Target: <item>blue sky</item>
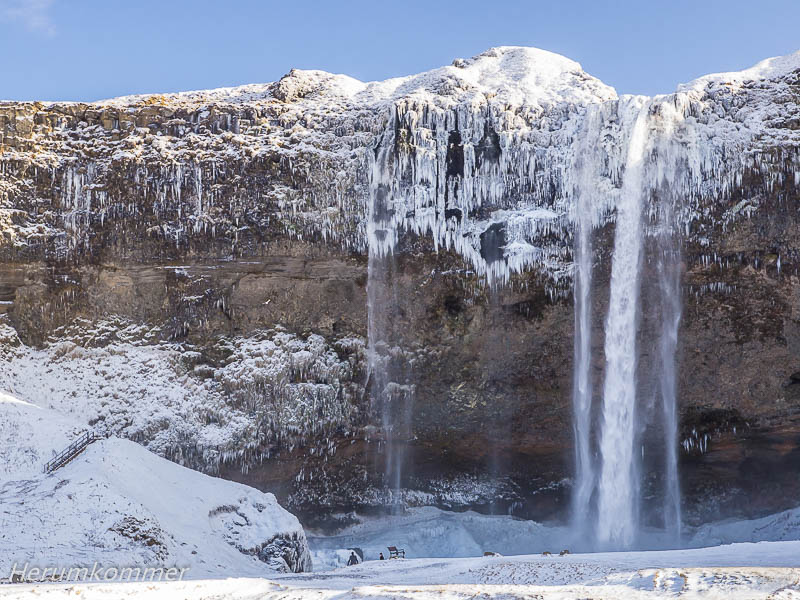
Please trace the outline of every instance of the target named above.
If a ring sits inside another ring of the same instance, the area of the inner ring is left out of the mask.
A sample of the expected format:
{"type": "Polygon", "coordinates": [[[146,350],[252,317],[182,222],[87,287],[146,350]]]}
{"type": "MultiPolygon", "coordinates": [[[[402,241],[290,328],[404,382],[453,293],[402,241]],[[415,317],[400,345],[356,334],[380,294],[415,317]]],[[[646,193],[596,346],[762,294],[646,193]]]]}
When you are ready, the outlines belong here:
{"type": "Polygon", "coordinates": [[[469,57],[495,45],[530,45],[563,54],[581,63],[586,70],[624,93],[654,94],[672,91],[677,83],[711,72],[743,69],[765,57],[784,54],[800,49],[800,0],[674,0],[670,1],[496,0],[425,1],[299,0],[270,1],[150,0],[0,0],[0,99],[27,100],[93,100],[126,94],[174,91],[273,81],[293,67],[321,69],[370,80],[414,73],[450,63],[454,57],[469,57]]]}

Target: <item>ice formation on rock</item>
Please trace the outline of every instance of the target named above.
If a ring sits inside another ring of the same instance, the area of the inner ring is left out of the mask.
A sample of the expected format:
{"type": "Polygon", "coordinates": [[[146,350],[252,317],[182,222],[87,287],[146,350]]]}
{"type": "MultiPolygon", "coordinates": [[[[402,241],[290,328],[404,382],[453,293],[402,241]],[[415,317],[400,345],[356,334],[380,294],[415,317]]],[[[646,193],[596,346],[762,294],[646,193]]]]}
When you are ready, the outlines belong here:
{"type": "MultiPolygon", "coordinates": [[[[420,75],[370,83],[316,71],[292,71],[278,83],[158,96],[135,96],[89,104],[8,103],[0,105],[4,152],[0,161],[0,209],[6,232],[3,254],[61,257],[94,252],[109,242],[132,246],[138,235],[171,240],[179,253],[210,240],[223,253],[246,255],[276,236],[316,239],[363,252],[373,243],[369,222],[372,166],[381,152],[387,165],[385,230],[431,236],[434,247],[453,248],[491,282],[506,282],[513,272],[535,267],[548,277],[553,293],[568,294],[572,268],[572,239],[575,214],[570,179],[577,138],[589,105],[617,103],[616,93],[566,58],[533,48],[502,47],[420,75]],[[35,210],[37,194],[54,197],[50,210],[35,210]]],[[[795,117],[793,102],[779,102],[783,90],[795,84],[799,59],[797,53],[736,74],[711,75],[684,86],[674,98],[698,132],[697,179],[680,221],[692,240],[707,236],[744,178],[758,175],[767,189],[797,179],[800,168],[795,130],[788,126],[795,117]]],[[[625,161],[618,148],[606,157],[608,174],[617,182],[625,161]]],[[[598,140],[601,146],[619,143],[612,123],[611,139],[598,140]]],[[[394,242],[390,236],[377,245],[384,254],[394,242]]],[[[614,218],[610,210],[594,220],[614,218]]]]}
{"type": "Polygon", "coordinates": [[[282,451],[291,452],[296,446],[314,443],[309,452],[323,455],[335,451],[328,439],[336,432],[355,431],[359,418],[355,400],[363,394],[361,367],[364,341],[345,337],[330,346],[322,336],[312,334],[305,339],[281,330],[265,331],[249,337],[218,338],[212,352],[224,357],[220,365],[209,364],[198,349],[187,343],[158,342],[161,331],[122,322],[78,323],[57,333],[56,339],[39,349],[23,345],[12,328],[0,323],[0,387],[32,403],[85,422],[90,421],[94,429],[137,441],[153,452],[186,466],[214,473],[230,462],[247,469],[282,451]]]}
{"type": "MultiPolygon", "coordinates": [[[[651,99],[622,97],[564,57],[535,49],[504,47],[420,75],[369,83],[316,71],[293,71],[276,83],[202,92],[123,98],[91,104],[0,103],[0,258],[8,262],[98,260],[112,247],[128,260],[180,260],[202,250],[221,259],[260,256],[284,239],[304,240],[369,255],[367,360],[387,446],[402,427],[385,411],[389,397],[413,395],[407,379],[388,374],[388,363],[403,363],[403,351],[391,342],[391,269],[394,253],[416,240],[460,255],[470,270],[491,287],[513,282],[516,272],[536,271],[552,298],[574,294],[576,332],[574,393],[576,452],[574,513],[597,526],[597,540],[611,546],[629,546],[637,529],[641,389],[636,379],[641,267],[656,264],[660,327],[654,347],[660,363],[657,391],[665,449],[664,524],[679,531],[680,506],[676,464],[675,351],[679,319],[679,243],[708,247],[725,229],[757,212],[764,196],[800,190],[800,135],[796,89],[800,82],[800,54],[769,60],[741,73],[711,75],[681,87],[675,94],[651,99]],[[593,303],[594,232],[613,225],[615,241],[606,329],[603,405],[598,408],[591,375],[593,303]],[[603,424],[597,448],[592,432],[603,424]]],[[[348,367],[319,370],[319,388],[282,376],[306,360],[282,349],[263,353],[282,366],[251,380],[232,364],[217,370],[226,394],[245,407],[267,396],[270,409],[258,417],[259,426],[301,438],[313,428],[306,405],[323,411],[333,423],[347,423],[350,406],[340,384],[348,367]]],[[[253,461],[269,454],[264,437],[250,446],[253,423],[242,415],[234,434],[221,429],[213,411],[202,430],[225,439],[224,452],[252,452],[253,461]]],[[[403,472],[402,458],[389,452],[389,487],[397,488],[403,472]]],[[[140,436],[152,443],[164,433],[145,427],[140,436]]],[[[720,265],[729,260],[711,251],[701,260],[720,265]]],[[[720,289],[712,282],[695,290],[705,294],[720,289]]],[[[64,356],[84,350],[63,348],[64,356]]]]}

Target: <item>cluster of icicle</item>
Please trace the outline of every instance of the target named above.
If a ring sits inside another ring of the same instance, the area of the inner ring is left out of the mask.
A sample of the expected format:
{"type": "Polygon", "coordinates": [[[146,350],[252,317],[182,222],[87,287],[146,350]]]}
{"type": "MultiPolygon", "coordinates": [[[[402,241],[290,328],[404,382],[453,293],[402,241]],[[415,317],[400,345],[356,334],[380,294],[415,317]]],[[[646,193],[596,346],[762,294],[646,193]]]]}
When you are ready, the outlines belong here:
{"type": "Polygon", "coordinates": [[[90,246],[93,230],[102,229],[106,224],[143,216],[151,222],[146,233],[175,247],[184,246],[197,237],[229,240],[232,254],[237,254],[242,236],[261,235],[274,224],[283,234],[296,239],[317,239],[334,241],[349,249],[362,250],[364,235],[357,232],[362,225],[358,216],[364,212],[356,198],[357,181],[341,174],[358,170],[351,168],[344,171],[336,159],[330,164],[318,160],[313,167],[304,162],[296,165],[291,158],[282,157],[277,168],[281,174],[269,186],[245,185],[246,179],[242,174],[248,167],[221,159],[179,161],[135,162],[124,166],[116,165],[117,178],[128,180],[122,194],[109,193],[109,165],[94,161],[70,161],[52,170],[53,188],[56,193],[59,219],[53,223],[64,234],[56,236],[56,256],[67,257],[90,246]]]}
{"type": "Polygon", "coordinates": [[[311,455],[323,456],[335,453],[335,446],[327,439],[331,432],[348,430],[356,420],[357,400],[363,393],[363,374],[359,371],[363,358],[363,341],[353,338],[343,338],[330,346],[321,335],[313,334],[304,339],[279,329],[253,338],[240,338],[233,342],[226,340],[231,354],[225,366],[217,370],[214,377],[225,401],[218,409],[224,417],[233,409],[248,414],[249,431],[238,440],[232,440],[234,456],[219,456],[222,463],[232,459],[241,462],[244,471],[252,464],[269,457],[273,449],[292,451],[299,445],[307,447],[311,455]]]}
{"type": "MultiPolygon", "coordinates": [[[[354,114],[339,106],[313,101],[281,104],[269,99],[253,105],[198,107],[173,106],[174,118],[161,115],[157,119],[139,104],[121,108],[128,121],[147,122],[147,127],[141,126],[107,130],[93,120],[77,122],[72,105],[52,105],[36,116],[53,127],[36,127],[30,138],[20,138],[0,152],[0,217],[11,209],[28,214],[26,224],[17,216],[10,228],[22,240],[35,224],[47,227],[47,244],[40,244],[49,258],[69,258],[84,252],[100,239],[100,230],[114,242],[139,243],[144,225],[147,235],[182,248],[197,239],[231,243],[231,254],[241,254],[240,238],[264,238],[267,231],[295,238],[335,242],[350,250],[365,250],[363,163],[376,131],[381,128],[383,116],[375,107],[354,114]],[[42,211],[42,197],[50,199],[48,210],[42,211]]],[[[110,107],[100,106],[97,111],[114,112],[110,107]]],[[[33,109],[23,104],[20,112],[33,109]]]]}
{"type": "MultiPolygon", "coordinates": [[[[435,247],[455,250],[490,285],[507,283],[512,274],[535,268],[545,276],[550,295],[564,296],[571,292],[575,206],[570,180],[586,107],[566,101],[544,107],[508,105],[490,97],[466,100],[433,94],[402,98],[367,106],[351,106],[323,95],[290,102],[193,109],[184,117],[126,131],[121,141],[97,125],[61,123],[34,139],[38,152],[8,151],[0,160],[6,196],[18,208],[26,208],[19,199],[47,187],[52,190],[55,211],[29,215],[30,221],[46,220],[60,255],[70,255],[89,247],[94,232],[110,222],[146,223],[147,233],[182,248],[194,238],[228,240],[233,254],[241,253],[240,239],[276,232],[299,239],[324,241],[351,251],[390,253],[403,232],[430,236],[435,247]],[[386,164],[379,214],[375,214],[371,182],[378,159],[386,164]],[[487,232],[499,232],[499,240],[487,240],[487,232]]],[[[787,185],[800,186],[800,151],[796,131],[783,124],[792,118],[791,104],[777,101],[777,85],[767,83],[737,88],[715,84],[669,96],[697,135],[696,177],[678,216],[685,237],[708,242],[714,228],[748,216],[759,205],[756,197],[729,207],[724,201],[757,179],[766,195],[787,185]]],[[[625,158],[619,155],[619,128],[610,123],[601,145],[618,147],[608,155],[611,184],[617,186],[625,158]]],[[[592,219],[603,224],[614,218],[613,206],[599,207],[592,219]]],[[[617,100],[596,100],[613,112],[617,100]]],[[[21,238],[28,230],[15,220],[21,238]]],[[[124,236],[129,228],[119,227],[115,235],[124,236]]]]}
{"type": "Polygon", "coordinates": [[[491,103],[444,108],[425,102],[407,100],[394,103],[385,133],[376,148],[371,177],[373,197],[368,207],[367,232],[369,253],[385,256],[394,252],[400,236],[405,233],[431,237],[435,249],[455,250],[491,285],[506,284],[513,272],[521,272],[535,265],[548,275],[554,289],[570,277],[571,239],[568,191],[564,189],[564,174],[569,162],[570,133],[577,123],[574,107],[563,106],[552,109],[552,114],[521,110],[517,113],[491,103]],[[502,227],[502,247],[482,249],[482,238],[493,225],[502,227]],[[547,125],[556,119],[563,125],[551,132],[547,125]]]}
{"type": "MultiPolygon", "coordinates": [[[[580,109],[566,104],[550,109],[552,113],[516,111],[490,103],[443,108],[423,101],[407,100],[395,102],[385,131],[376,144],[371,172],[373,197],[367,206],[367,237],[369,251],[383,256],[393,252],[403,232],[430,236],[435,248],[453,249],[491,285],[507,283],[512,274],[535,268],[547,276],[551,295],[569,294],[573,271],[573,239],[579,219],[588,218],[594,228],[616,219],[615,190],[621,187],[627,159],[624,125],[616,114],[618,101],[608,101],[580,109]],[[584,153],[586,122],[595,112],[602,115],[603,124],[589,151],[601,158],[606,176],[596,181],[598,199],[585,217],[579,214],[574,189],[576,154],[584,153]],[[493,227],[502,229],[503,246],[489,257],[482,249],[483,238],[493,227]]],[[[689,146],[692,153],[665,157],[652,167],[653,176],[664,180],[670,174],[657,172],[668,163],[681,160],[690,176],[679,182],[683,201],[674,217],[684,238],[706,245],[718,227],[724,231],[735,220],[749,217],[758,205],[761,194],[769,195],[786,183],[797,185],[800,178],[800,140],[787,138],[782,124],[766,116],[748,112],[744,91],[735,101],[724,99],[712,88],[703,92],[693,90],[662,97],[650,107],[655,116],[667,120],[677,113],[683,125],[673,133],[677,145],[661,153],[680,153],[689,146]],[[752,186],[749,199],[730,205],[746,186],[752,186]],[[781,133],[770,138],[771,128],[781,133]]]]}

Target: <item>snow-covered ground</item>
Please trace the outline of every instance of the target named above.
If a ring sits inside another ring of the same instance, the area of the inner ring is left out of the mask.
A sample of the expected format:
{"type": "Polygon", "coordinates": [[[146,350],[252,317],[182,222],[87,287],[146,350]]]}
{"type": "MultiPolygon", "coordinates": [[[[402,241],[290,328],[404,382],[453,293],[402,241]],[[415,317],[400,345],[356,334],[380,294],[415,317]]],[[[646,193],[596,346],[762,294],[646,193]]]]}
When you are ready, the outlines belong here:
{"type": "MultiPolygon", "coordinates": [[[[359,521],[332,536],[309,534],[309,542],[316,570],[336,568],[345,565],[351,548],[359,548],[367,560],[376,559],[382,551],[386,556],[388,544],[404,548],[408,558],[448,558],[481,556],[485,551],[508,555],[538,554],[547,551],[555,554],[566,548],[573,552],[586,552],[594,548],[585,539],[566,526],[539,523],[504,515],[490,516],[470,511],[460,512],[445,511],[432,507],[407,508],[402,514],[382,517],[350,516],[359,521]]],[[[786,511],[753,520],[729,520],[704,524],[698,528],[686,527],[680,546],[695,549],[744,542],[800,541],[800,507],[786,511]]],[[[667,550],[675,548],[675,539],[660,530],[643,530],[639,537],[637,550],[667,550]]]]}
{"type": "Polygon", "coordinates": [[[321,573],[279,576],[272,579],[236,579],[187,581],[175,583],[133,583],[99,584],[23,586],[0,586],[0,598],[27,598],[32,596],[48,598],[77,597],[88,599],[135,598],[200,598],[233,599],[244,598],[316,600],[381,598],[458,599],[464,598],[543,599],[599,598],[614,599],[665,598],[686,598],[755,600],[759,599],[788,600],[800,597],[800,542],[766,542],[682,551],[614,553],[559,556],[533,556],[369,561],[364,564],[321,573]]]}
{"type": "MultiPolygon", "coordinates": [[[[386,597],[451,597],[498,596],[518,598],[800,598],[800,541],[746,543],[677,551],[580,554],[558,557],[559,550],[576,548],[566,529],[507,517],[448,512],[428,507],[412,509],[395,517],[366,519],[335,536],[310,538],[317,574],[282,576],[254,555],[277,533],[304,536],[297,520],[278,506],[272,495],[197,473],[169,462],[128,441],[113,438],[93,444],[71,464],[51,475],[41,474],[41,465],[87,427],[83,420],[3,394],[0,398],[0,477],[0,577],[6,576],[14,562],[59,566],[86,565],[96,561],[108,565],[155,564],[189,568],[184,582],[38,584],[0,585],[0,597],[167,598],[279,598],[386,597]],[[374,561],[390,544],[404,547],[410,559],[398,561],[374,561]],[[368,561],[356,567],[339,567],[351,548],[360,547],[368,561]],[[484,550],[519,557],[482,557],[484,550]],[[535,555],[544,548],[554,556],[535,555]]],[[[740,540],[796,540],[800,538],[800,508],[752,521],[733,521],[703,526],[686,539],[687,545],[711,545],[740,540]]],[[[289,560],[306,560],[297,554],[289,560]]]]}
{"type": "Polygon", "coordinates": [[[127,440],[109,438],[93,443],[67,465],[50,474],[43,473],[42,465],[85,429],[75,420],[0,392],[0,579],[9,577],[13,564],[53,568],[90,566],[96,563],[118,566],[136,565],[187,568],[185,577],[217,577],[230,575],[265,576],[283,570],[310,569],[310,559],[303,529],[295,517],[280,506],[274,496],[243,485],[207,476],[174,464],[127,440]]]}

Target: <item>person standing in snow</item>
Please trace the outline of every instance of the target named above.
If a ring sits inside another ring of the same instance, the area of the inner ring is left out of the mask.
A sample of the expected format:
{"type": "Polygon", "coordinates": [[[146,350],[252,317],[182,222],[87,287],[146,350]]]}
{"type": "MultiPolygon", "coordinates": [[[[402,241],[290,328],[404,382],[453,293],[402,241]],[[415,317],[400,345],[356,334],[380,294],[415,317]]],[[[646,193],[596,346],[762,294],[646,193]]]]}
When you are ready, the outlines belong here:
{"type": "Polygon", "coordinates": [[[379,555],[379,560],[385,560],[384,557],[383,553],[381,552],[379,555]]]}
{"type": "Polygon", "coordinates": [[[358,564],[358,559],[355,553],[356,552],[351,552],[351,554],[347,563],[347,566],[352,566],[358,564]]]}

